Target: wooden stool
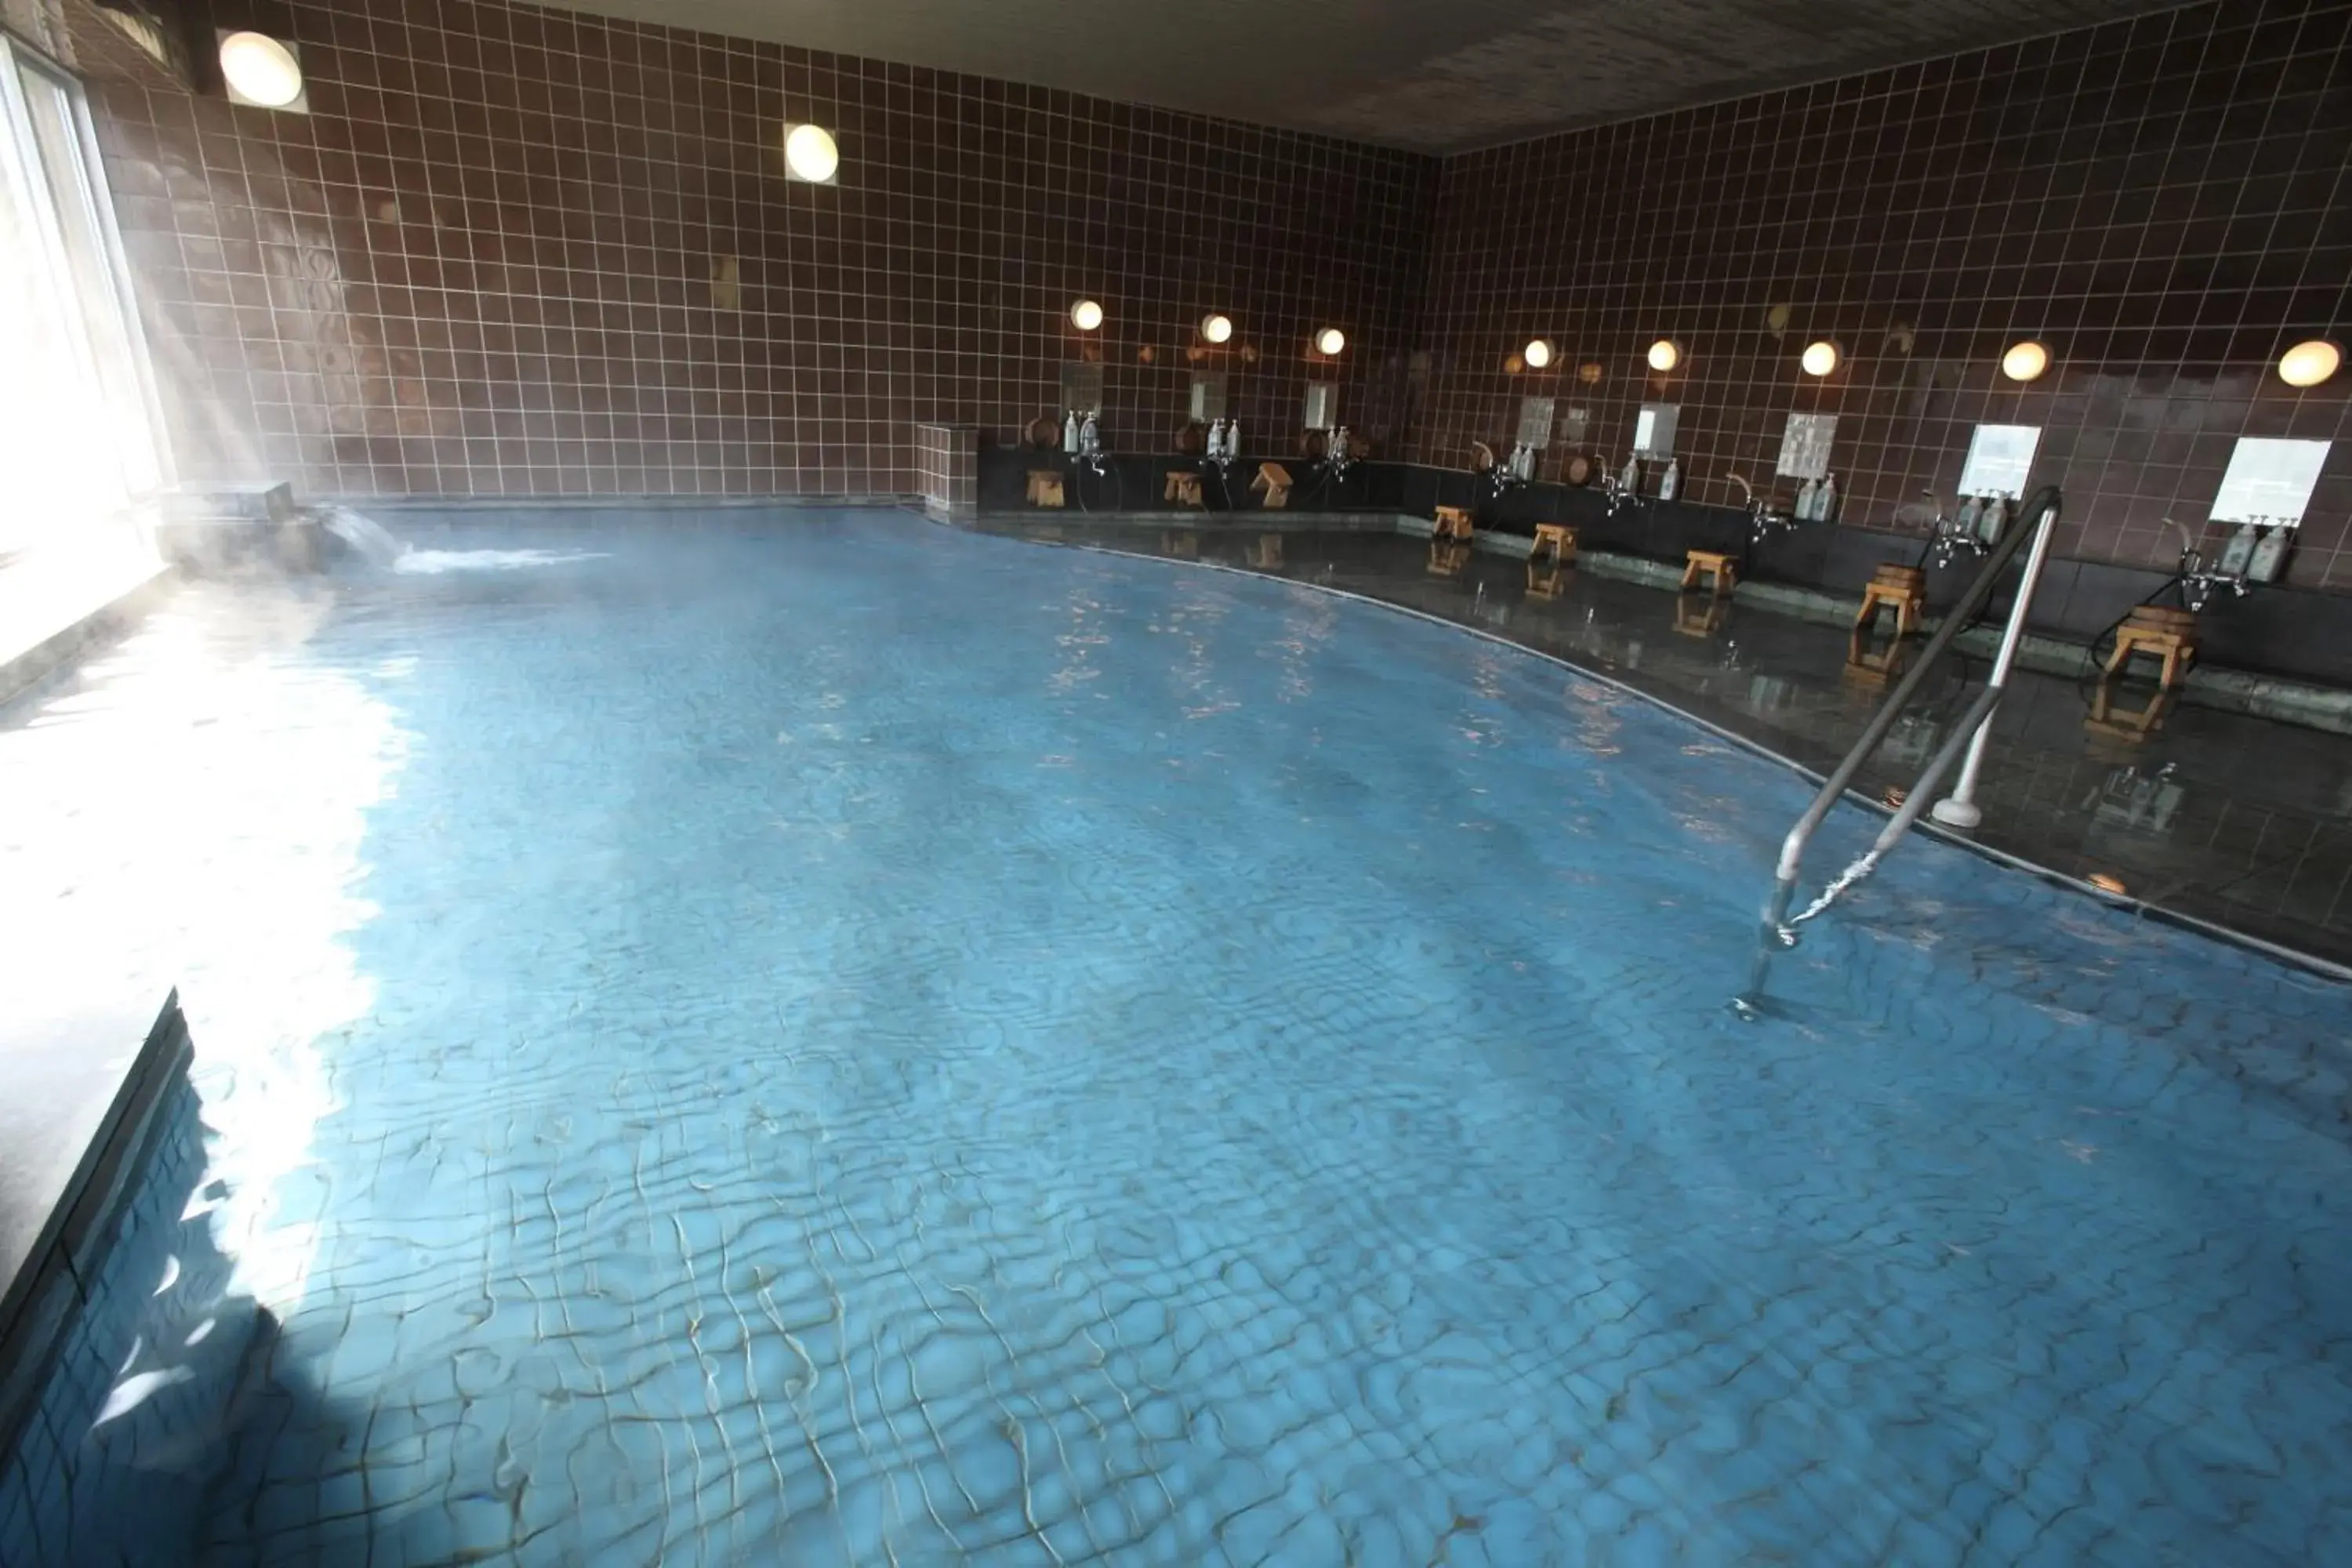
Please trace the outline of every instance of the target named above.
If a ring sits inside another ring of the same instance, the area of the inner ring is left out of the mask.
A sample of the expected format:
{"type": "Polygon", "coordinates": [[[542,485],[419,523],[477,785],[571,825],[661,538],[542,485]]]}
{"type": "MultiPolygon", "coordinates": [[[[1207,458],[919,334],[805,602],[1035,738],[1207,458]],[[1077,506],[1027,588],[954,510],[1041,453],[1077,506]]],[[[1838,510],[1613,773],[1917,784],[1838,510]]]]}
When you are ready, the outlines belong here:
{"type": "Polygon", "coordinates": [[[1925,606],[1925,574],[1921,570],[1895,563],[1882,563],[1865,588],[1863,602],[1853,625],[1858,633],[1872,626],[1881,606],[1891,606],[1895,612],[1897,638],[1916,635],[1925,606]]]}
{"type": "Polygon", "coordinates": [[[1279,568],[1284,564],[1283,536],[1277,532],[1261,535],[1249,558],[1250,563],[1260,568],[1279,568]]]}
{"type": "Polygon", "coordinates": [[[1678,594],[1675,603],[1675,630],[1684,635],[1703,638],[1710,637],[1726,621],[1728,608],[1719,593],[1706,596],[1702,606],[1696,602],[1697,595],[1678,594]]]}
{"type": "Polygon", "coordinates": [[[2161,658],[2159,689],[2170,690],[2196,655],[2195,617],[2191,612],[2143,605],[2136,607],[2117,632],[2116,647],[2103,671],[2107,679],[2117,675],[2135,653],[2161,658]]]}
{"type": "Polygon", "coordinates": [[[1850,637],[1849,657],[1843,669],[1843,679],[1848,684],[1866,691],[1882,691],[1905,668],[1911,654],[1899,638],[1880,650],[1874,650],[1866,640],[1864,628],[1858,623],[1850,637]]]}
{"type": "Polygon", "coordinates": [[[1042,507],[1059,509],[1065,506],[1063,476],[1056,470],[1029,470],[1027,477],[1027,499],[1030,504],[1042,507]]]}
{"type": "Polygon", "coordinates": [[[1574,527],[1553,523],[1542,523],[1536,526],[1535,540],[1528,558],[1531,563],[1549,547],[1554,564],[1563,566],[1575,562],[1578,546],[1578,534],[1574,527]]]}
{"type": "Polygon", "coordinates": [[[1285,508],[1292,483],[1291,475],[1280,465],[1270,461],[1260,464],[1257,475],[1251,488],[1263,496],[1262,506],[1268,509],[1285,508]]]}
{"type": "Polygon", "coordinates": [[[1737,563],[1729,553],[1691,550],[1686,552],[1686,565],[1681,580],[1681,589],[1686,591],[1695,585],[1703,572],[1710,576],[1713,592],[1718,595],[1733,592],[1737,584],[1737,563]]]}
{"type": "Polygon", "coordinates": [[[1201,476],[1196,470],[1171,470],[1166,475],[1162,499],[1176,501],[1180,504],[1198,508],[1206,506],[1202,495],[1201,476]]]}
{"type": "Polygon", "coordinates": [[[2151,733],[2161,729],[2177,697],[2169,688],[2159,688],[2138,710],[2126,710],[2113,706],[2113,681],[2104,678],[2095,687],[2092,710],[2084,723],[2086,734],[2135,746],[2145,742],[2151,733]]]}
{"type": "Polygon", "coordinates": [[[1474,530],[1470,513],[1467,509],[1439,505],[1435,510],[1435,525],[1433,537],[1438,540],[1455,540],[1466,543],[1472,540],[1474,530]]]}

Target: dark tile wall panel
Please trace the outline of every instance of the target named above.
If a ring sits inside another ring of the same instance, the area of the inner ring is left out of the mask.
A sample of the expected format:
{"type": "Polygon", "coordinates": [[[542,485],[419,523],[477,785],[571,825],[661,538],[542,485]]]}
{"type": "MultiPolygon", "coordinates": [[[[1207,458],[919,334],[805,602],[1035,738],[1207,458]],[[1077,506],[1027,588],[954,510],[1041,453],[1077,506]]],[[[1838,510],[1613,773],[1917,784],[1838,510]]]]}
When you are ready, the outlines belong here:
{"type": "Polygon", "coordinates": [[[2290,575],[2305,585],[2352,588],[2351,374],[2299,395],[2271,370],[2286,343],[2344,329],[2352,258],[2352,65],[2345,0],[2231,0],[2000,48],[1465,155],[1442,167],[1423,342],[1431,356],[1412,455],[1459,466],[1474,437],[1507,444],[1521,394],[1543,392],[1591,409],[1591,446],[1623,459],[1640,401],[1677,402],[1688,498],[1736,501],[1727,470],[1769,475],[1787,412],[1816,409],[1839,416],[1834,460],[1849,522],[1885,530],[1926,489],[1951,493],[1975,422],[2018,422],[2045,427],[2037,477],[2063,484],[2070,506],[2061,552],[2137,566],[2170,564],[2179,546],[2167,517],[2200,531],[2234,438],[2244,434],[2336,439],[2290,575]],[[2023,388],[1998,376],[2001,349],[2025,335],[2047,342],[2056,363],[2023,388]],[[1849,363],[1824,382],[1800,373],[1799,352],[1822,335],[1842,342],[1849,363]],[[1559,362],[1546,374],[1507,372],[1507,357],[1538,333],[1559,344],[1559,362]],[[1662,333],[1685,345],[1685,367],[1665,377],[1648,373],[1643,351],[1662,333]]]}
{"type": "MultiPolygon", "coordinates": [[[[188,94],[158,75],[89,62],[100,135],[166,389],[168,424],[185,479],[290,478],[315,494],[873,494],[914,490],[916,421],[976,423],[1001,439],[1056,403],[1062,361],[1094,353],[1106,362],[1106,434],[1126,449],[1164,449],[1183,411],[1194,363],[1228,371],[1234,410],[1262,429],[1290,426],[1308,379],[1339,379],[1353,423],[1396,439],[1435,163],[1420,156],[977,79],[483,0],[343,0],[257,6],[252,22],[299,47],[312,112],[279,114],[188,94]],[[835,131],[844,156],[839,184],[822,188],[785,180],[780,130],[806,120],[835,131]],[[1241,328],[1223,350],[1199,344],[1192,323],[1214,307],[1241,328]],[[1332,323],[1350,337],[1336,365],[1310,359],[1308,335],[1332,323]],[[1106,304],[1105,331],[1078,335],[1065,312],[1083,294],[1106,304]]],[[[104,37],[88,0],[77,0],[77,35],[104,37]]]]}

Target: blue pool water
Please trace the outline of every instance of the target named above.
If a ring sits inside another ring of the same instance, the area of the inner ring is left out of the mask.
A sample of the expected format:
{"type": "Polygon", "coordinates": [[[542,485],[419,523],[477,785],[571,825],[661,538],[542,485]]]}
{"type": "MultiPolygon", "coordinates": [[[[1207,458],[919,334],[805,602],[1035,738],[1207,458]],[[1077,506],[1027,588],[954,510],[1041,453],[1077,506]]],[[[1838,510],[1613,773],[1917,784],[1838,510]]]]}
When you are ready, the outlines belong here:
{"type": "MultiPolygon", "coordinates": [[[[206,1301],[140,1305],[122,1377],[170,1362],[195,1315],[251,1320],[205,1437],[189,1558],[206,1563],[1313,1564],[2248,1563],[2352,1562],[2352,1192],[2343,990],[1919,841],[1776,969],[1774,1016],[1744,1025],[1723,1005],[1746,972],[1772,850],[1809,790],[1795,775],[1606,685],[1498,644],[1288,584],[855,517],[699,531],[488,531],[429,543],[543,553],[287,589],[194,592],[77,706],[0,741],[0,783],[146,740],[211,826],[170,823],[76,895],[121,911],[167,863],[202,915],[150,915],[138,950],[186,989],[215,1170],[190,1220],[237,1275],[206,1301]]],[[[1815,851],[1826,872],[1876,824],[1846,810],[1815,851]]]]}

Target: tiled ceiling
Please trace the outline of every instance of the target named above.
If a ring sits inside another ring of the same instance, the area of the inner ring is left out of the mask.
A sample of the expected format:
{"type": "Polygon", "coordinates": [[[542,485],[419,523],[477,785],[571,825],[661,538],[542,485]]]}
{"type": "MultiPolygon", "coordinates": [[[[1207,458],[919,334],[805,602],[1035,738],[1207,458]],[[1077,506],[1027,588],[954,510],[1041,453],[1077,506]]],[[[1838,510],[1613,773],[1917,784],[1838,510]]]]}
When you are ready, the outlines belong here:
{"type": "Polygon", "coordinates": [[[993,77],[1430,152],[1451,152],[1824,79],[2173,7],[2164,0],[580,0],[574,9],[993,77]]]}

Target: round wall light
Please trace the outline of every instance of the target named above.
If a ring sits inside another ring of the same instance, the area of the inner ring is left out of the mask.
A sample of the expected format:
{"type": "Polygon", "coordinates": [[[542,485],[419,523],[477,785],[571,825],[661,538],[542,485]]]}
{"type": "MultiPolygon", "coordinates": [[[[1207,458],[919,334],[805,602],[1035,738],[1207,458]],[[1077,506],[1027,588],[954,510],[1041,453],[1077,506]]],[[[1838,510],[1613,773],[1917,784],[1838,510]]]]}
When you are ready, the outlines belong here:
{"type": "Polygon", "coordinates": [[[2342,353],[2337,344],[2326,340],[2315,339],[2298,343],[2287,351],[2279,363],[2279,374],[2288,384],[2298,387],[2316,386],[2330,379],[2341,366],[2342,353]]]}
{"type": "Polygon", "coordinates": [[[1220,345],[1229,341],[1233,335],[1234,324],[1230,318],[1221,313],[1213,312],[1203,317],[1200,324],[1201,334],[1208,342],[1220,345]]]}
{"type": "Polygon", "coordinates": [[[788,173],[793,178],[807,184],[833,184],[840,163],[836,141],[828,132],[813,124],[793,125],[786,133],[783,146],[788,173]]]}
{"type": "Polygon", "coordinates": [[[1598,361],[1587,361],[1579,365],[1577,372],[1578,379],[1584,384],[1596,385],[1601,381],[1605,369],[1598,361]]]}
{"type": "Polygon", "coordinates": [[[1317,349],[1327,357],[1336,357],[1343,351],[1346,343],[1345,334],[1337,327],[1327,327],[1318,332],[1315,341],[1317,349]]]}
{"type": "Polygon", "coordinates": [[[304,79],[291,49],[273,37],[255,31],[236,31],[222,37],[218,50],[219,64],[233,100],[274,110],[293,104],[302,94],[304,79]]]}
{"type": "Polygon", "coordinates": [[[1682,351],[1678,343],[1671,339],[1661,339],[1652,343],[1647,352],[1647,362],[1653,370],[1662,373],[1673,371],[1679,363],[1682,357],[1682,351]]]}
{"type": "Polygon", "coordinates": [[[1548,367],[1555,355],[1553,346],[1546,340],[1537,338],[1528,342],[1522,352],[1522,358],[1528,368],[1539,370],[1548,367]]]}
{"type": "Polygon", "coordinates": [[[1801,358],[1801,368],[1808,374],[1818,377],[1828,375],[1838,368],[1843,357],[1839,345],[1832,340],[1818,340],[1808,345],[1801,358]]]}
{"type": "Polygon", "coordinates": [[[1070,311],[1070,321],[1081,331],[1093,331],[1101,327],[1105,318],[1104,310],[1100,303],[1090,299],[1082,299],[1074,304],[1070,311]]]}
{"type": "Polygon", "coordinates": [[[2035,380],[2046,371],[2051,361],[2047,347],[2038,341],[2027,340],[2011,345],[2003,354],[2000,363],[2003,374],[2011,380],[2022,383],[2035,380]]]}

